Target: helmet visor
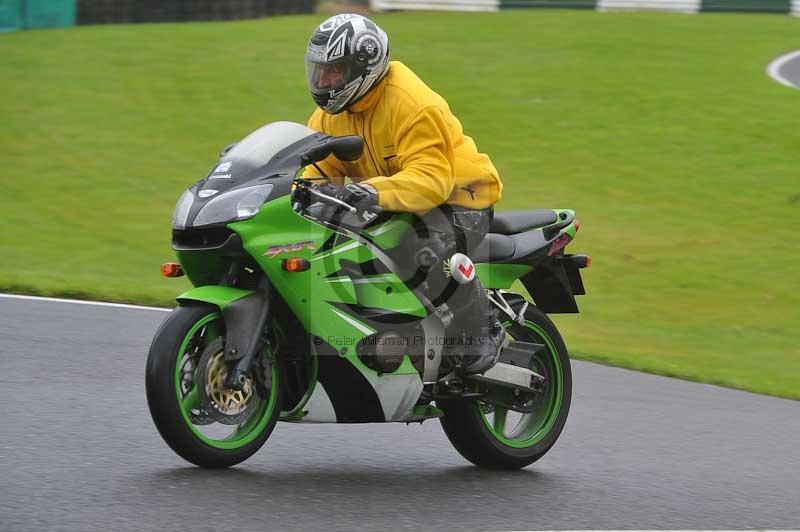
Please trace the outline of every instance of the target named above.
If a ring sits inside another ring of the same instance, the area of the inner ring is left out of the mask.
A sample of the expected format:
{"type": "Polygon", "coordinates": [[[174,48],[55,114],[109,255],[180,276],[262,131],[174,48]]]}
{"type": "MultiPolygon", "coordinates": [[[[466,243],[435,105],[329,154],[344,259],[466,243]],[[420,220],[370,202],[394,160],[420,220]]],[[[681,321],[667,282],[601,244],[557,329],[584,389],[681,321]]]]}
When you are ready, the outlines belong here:
{"type": "Polygon", "coordinates": [[[348,61],[344,60],[328,63],[319,63],[311,61],[307,59],[305,64],[307,81],[310,90],[317,93],[331,91],[337,91],[343,89],[350,79],[350,66],[348,61]]]}

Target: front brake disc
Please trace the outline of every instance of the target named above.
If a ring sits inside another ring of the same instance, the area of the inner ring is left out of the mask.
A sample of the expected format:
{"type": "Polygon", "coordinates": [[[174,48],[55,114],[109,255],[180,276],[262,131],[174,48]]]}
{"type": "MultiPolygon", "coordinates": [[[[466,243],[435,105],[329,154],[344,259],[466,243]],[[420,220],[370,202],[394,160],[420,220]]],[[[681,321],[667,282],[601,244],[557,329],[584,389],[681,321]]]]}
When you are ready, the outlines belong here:
{"type": "Polygon", "coordinates": [[[224,344],[222,338],[218,338],[207,346],[200,357],[196,374],[196,381],[199,391],[202,409],[215,421],[228,425],[239,425],[246,421],[253,413],[258,402],[258,398],[252,376],[249,375],[242,390],[235,390],[227,387],[225,382],[228,372],[228,366],[224,359],[224,344]]]}
{"type": "MultiPolygon", "coordinates": [[[[195,381],[195,375],[197,366],[197,362],[200,357],[200,353],[186,357],[180,370],[181,376],[181,394],[185,396],[193,386],[195,381]]],[[[208,425],[214,422],[214,419],[200,406],[191,409],[188,413],[191,422],[195,425],[208,425]]],[[[197,350],[198,346],[194,346],[193,350],[197,350]]],[[[191,350],[187,348],[187,353],[191,350]]]]}

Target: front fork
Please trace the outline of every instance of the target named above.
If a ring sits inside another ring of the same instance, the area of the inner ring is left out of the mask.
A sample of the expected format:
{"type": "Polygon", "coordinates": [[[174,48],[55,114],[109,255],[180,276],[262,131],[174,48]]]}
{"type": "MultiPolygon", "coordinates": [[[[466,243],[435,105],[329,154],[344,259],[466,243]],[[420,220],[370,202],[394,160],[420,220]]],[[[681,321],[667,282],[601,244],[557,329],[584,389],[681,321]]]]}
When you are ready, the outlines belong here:
{"type": "Polygon", "coordinates": [[[265,276],[255,290],[244,290],[229,286],[213,285],[198,287],[178,296],[178,302],[200,302],[217,306],[221,311],[225,328],[225,346],[224,359],[230,368],[226,380],[226,387],[237,390],[242,390],[247,382],[247,377],[257,356],[269,343],[266,327],[270,309],[270,301],[274,290],[265,276]]]}
{"type": "Polygon", "coordinates": [[[226,387],[236,390],[243,390],[255,358],[270,342],[266,330],[266,325],[269,313],[269,299],[272,292],[267,283],[266,287],[233,302],[222,309],[223,319],[226,329],[225,351],[224,358],[229,365],[230,369],[226,378],[226,387]]]}

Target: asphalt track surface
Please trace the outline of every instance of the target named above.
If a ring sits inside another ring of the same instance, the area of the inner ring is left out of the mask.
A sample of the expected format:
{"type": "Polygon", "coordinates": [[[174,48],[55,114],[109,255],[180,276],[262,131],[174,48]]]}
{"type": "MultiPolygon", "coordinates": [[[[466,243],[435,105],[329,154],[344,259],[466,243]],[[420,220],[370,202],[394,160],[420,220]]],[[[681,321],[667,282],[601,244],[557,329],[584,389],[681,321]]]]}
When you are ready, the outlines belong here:
{"type": "Polygon", "coordinates": [[[182,462],[161,440],[149,417],[142,380],[150,337],[166,314],[162,312],[0,298],[0,403],[4,412],[0,452],[0,531],[38,531],[385,530],[678,529],[800,529],[800,403],[575,361],[573,409],[562,437],[545,459],[520,472],[479,471],[453,451],[435,420],[418,425],[278,425],[267,445],[246,463],[228,470],[204,471],[182,462]]]}
{"type": "Polygon", "coordinates": [[[793,83],[796,87],[800,87],[800,55],[796,55],[793,60],[786,62],[780,70],[781,75],[788,80],[793,83]]]}
{"type": "Polygon", "coordinates": [[[785,85],[796,89],[800,89],[800,51],[796,51],[784,55],[774,60],[768,67],[769,75],[781,83],[785,85]]]}

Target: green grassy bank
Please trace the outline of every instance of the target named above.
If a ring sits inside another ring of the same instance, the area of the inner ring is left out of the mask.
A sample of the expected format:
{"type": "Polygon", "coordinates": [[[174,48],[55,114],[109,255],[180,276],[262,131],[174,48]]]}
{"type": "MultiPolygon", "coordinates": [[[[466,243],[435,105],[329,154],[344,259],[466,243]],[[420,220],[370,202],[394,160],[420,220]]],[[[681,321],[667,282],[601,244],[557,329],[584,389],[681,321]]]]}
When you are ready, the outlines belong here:
{"type": "MultiPolygon", "coordinates": [[[[800,263],[800,240],[791,224],[800,214],[800,94],[767,78],[764,66],[778,54],[800,47],[800,19],[766,15],[684,15],[533,10],[483,14],[388,14],[375,17],[391,35],[393,55],[411,66],[446,98],[482,151],[490,153],[507,186],[499,208],[572,207],[584,225],[571,249],[593,255],[595,265],[583,274],[589,295],[580,299],[582,315],[556,317],[575,356],[611,364],[800,399],[800,284],[795,274],[800,263]]],[[[304,121],[314,106],[305,90],[302,57],[308,34],[320,18],[302,16],[243,22],[90,27],[0,35],[0,152],[4,164],[0,205],[0,290],[162,304],[187,287],[184,280],[162,280],[157,265],[173,257],[169,245],[171,211],[182,190],[208,172],[220,148],[265,123],[280,119],[304,121]]]]}

